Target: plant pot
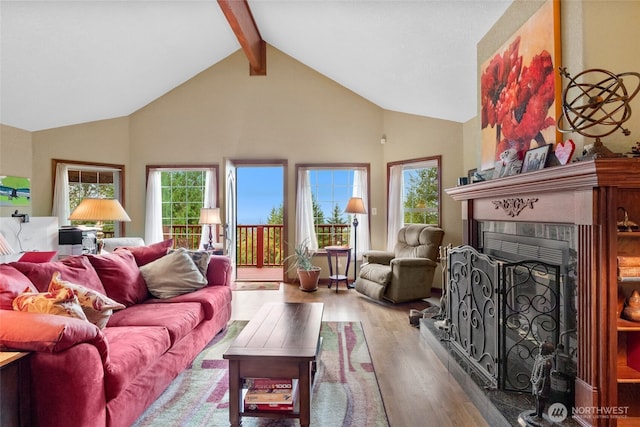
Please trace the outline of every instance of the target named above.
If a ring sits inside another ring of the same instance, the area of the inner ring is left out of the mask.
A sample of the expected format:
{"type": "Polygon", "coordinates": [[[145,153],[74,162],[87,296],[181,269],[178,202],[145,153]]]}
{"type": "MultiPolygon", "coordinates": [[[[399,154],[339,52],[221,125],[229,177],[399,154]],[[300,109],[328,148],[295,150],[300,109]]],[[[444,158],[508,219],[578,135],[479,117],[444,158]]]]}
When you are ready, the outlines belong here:
{"type": "Polygon", "coordinates": [[[310,270],[297,269],[298,276],[300,283],[300,289],[304,291],[309,292],[315,291],[318,289],[318,285],[321,269],[320,267],[316,267],[310,270]]]}

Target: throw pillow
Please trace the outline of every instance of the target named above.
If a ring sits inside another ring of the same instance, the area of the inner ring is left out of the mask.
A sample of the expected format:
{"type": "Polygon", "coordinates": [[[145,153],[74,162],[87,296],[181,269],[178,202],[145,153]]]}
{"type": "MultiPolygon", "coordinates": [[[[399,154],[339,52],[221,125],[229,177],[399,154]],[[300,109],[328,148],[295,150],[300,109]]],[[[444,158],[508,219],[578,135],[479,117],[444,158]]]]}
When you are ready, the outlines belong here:
{"type": "Polygon", "coordinates": [[[63,279],[77,283],[81,283],[85,286],[101,293],[105,293],[105,289],[94,268],[85,256],[71,256],[58,261],[43,263],[15,262],[8,264],[15,268],[29,278],[29,279],[40,292],[46,292],[54,272],[59,271],[63,279]]]}
{"type": "Polygon", "coordinates": [[[191,257],[201,274],[206,278],[207,274],[208,267],[211,257],[211,253],[204,251],[198,251],[188,250],[184,248],[179,248],[174,250],[173,249],[169,250],[169,253],[180,251],[184,252],[191,257]]]}
{"type": "Polygon", "coordinates": [[[103,329],[106,325],[114,310],[125,309],[124,305],[117,302],[108,297],[90,289],[80,285],[65,281],[60,278],[60,273],[56,272],[53,277],[48,288],[50,293],[65,289],[69,289],[75,294],[82,309],[88,321],[103,329]]]}
{"type": "Polygon", "coordinates": [[[51,292],[40,293],[34,292],[30,292],[27,288],[25,292],[16,297],[13,302],[13,309],[16,311],[58,315],[85,320],[87,319],[73,291],[65,288],[51,292]]]}
{"type": "Polygon", "coordinates": [[[12,305],[13,301],[16,297],[27,289],[31,292],[37,292],[37,290],[25,275],[11,266],[4,264],[0,264],[0,310],[12,310],[12,305]]]}
{"type": "Polygon", "coordinates": [[[168,251],[173,245],[173,239],[169,239],[164,241],[145,246],[128,247],[118,248],[117,247],[116,252],[123,249],[129,250],[135,258],[136,262],[139,267],[145,265],[166,255],[168,251]]]}
{"type": "MultiPolygon", "coordinates": [[[[89,261],[99,276],[105,290],[105,294],[110,298],[128,307],[142,302],[148,298],[149,294],[143,278],[137,265],[133,254],[127,250],[117,250],[116,252],[103,255],[86,255],[89,261]]],[[[73,281],[77,283],[80,281],[73,281]]]]}
{"type": "Polygon", "coordinates": [[[206,286],[207,281],[189,255],[183,251],[176,251],[141,267],[140,271],[146,283],[150,293],[157,298],[165,299],[191,292],[206,286]]]}

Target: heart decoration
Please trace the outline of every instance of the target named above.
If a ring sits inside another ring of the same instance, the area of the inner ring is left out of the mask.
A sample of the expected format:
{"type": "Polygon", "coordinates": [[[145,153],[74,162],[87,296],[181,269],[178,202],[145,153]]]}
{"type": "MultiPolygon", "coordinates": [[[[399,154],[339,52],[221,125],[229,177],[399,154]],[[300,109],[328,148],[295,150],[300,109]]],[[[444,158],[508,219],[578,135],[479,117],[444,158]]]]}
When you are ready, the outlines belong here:
{"type": "Polygon", "coordinates": [[[566,165],[570,160],[575,150],[575,143],[570,139],[564,142],[557,142],[556,147],[554,152],[557,158],[561,165],[566,165]]]}

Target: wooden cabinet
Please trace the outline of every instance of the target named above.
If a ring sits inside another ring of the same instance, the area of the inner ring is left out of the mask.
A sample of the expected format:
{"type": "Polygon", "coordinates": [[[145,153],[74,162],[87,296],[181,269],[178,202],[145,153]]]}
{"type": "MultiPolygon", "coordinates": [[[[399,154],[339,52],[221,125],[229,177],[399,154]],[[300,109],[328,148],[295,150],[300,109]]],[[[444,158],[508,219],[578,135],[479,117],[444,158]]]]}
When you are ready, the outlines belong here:
{"type": "MultiPolygon", "coordinates": [[[[626,320],[620,317],[625,301],[634,290],[640,291],[640,271],[637,276],[635,274],[618,277],[617,284],[618,300],[616,314],[617,318],[616,322],[617,358],[616,370],[617,388],[617,406],[626,407],[627,418],[618,418],[618,426],[640,425],[640,322],[626,320]]],[[[620,188],[617,193],[618,221],[622,220],[620,211],[623,207],[628,215],[628,219],[636,223],[640,223],[640,190],[620,188]]],[[[618,257],[640,257],[640,230],[617,232],[616,249],[618,257]]]]}
{"type": "Polygon", "coordinates": [[[15,427],[28,426],[31,424],[30,419],[30,397],[28,393],[28,385],[30,381],[29,375],[28,360],[30,353],[22,352],[0,352],[0,426],[15,427]]]}

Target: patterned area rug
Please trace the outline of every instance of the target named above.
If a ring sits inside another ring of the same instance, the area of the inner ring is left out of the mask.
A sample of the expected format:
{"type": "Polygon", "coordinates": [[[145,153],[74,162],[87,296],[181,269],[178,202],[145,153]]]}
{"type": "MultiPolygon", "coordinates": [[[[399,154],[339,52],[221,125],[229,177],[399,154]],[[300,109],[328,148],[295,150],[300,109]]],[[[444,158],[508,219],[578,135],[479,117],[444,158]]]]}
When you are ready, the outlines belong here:
{"type": "MultiPolygon", "coordinates": [[[[323,322],[321,332],[323,338],[322,349],[312,393],[312,412],[311,425],[321,427],[389,427],[388,421],[363,331],[359,322],[323,322]]],[[[247,322],[233,321],[227,329],[214,338],[193,362],[192,366],[181,373],[158,399],[136,422],[133,426],[206,426],[221,427],[229,425],[228,402],[228,362],[222,359],[222,355],[247,322]]],[[[298,419],[273,420],[262,418],[242,417],[242,427],[299,426],[298,419]]]]}
{"type": "Polygon", "coordinates": [[[231,286],[231,290],[236,291],[263,290],[279,290],[281,283],[279,282],[234,282],[231,286]]]}

